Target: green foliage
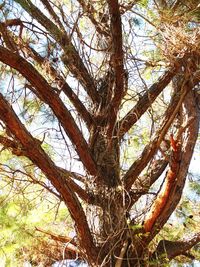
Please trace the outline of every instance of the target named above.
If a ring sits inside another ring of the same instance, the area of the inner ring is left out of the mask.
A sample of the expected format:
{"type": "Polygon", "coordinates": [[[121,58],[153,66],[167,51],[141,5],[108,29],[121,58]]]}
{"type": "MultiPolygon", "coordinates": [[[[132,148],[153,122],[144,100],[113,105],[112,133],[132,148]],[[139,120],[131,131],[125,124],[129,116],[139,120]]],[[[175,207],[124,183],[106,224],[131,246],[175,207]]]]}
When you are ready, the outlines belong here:
{"type": "MultiPolygon", "coordinates": [[[[45,184],[46,180],[44,176],[34,168],[32,164],[26,159],[22,157],[21,160],[13,156],[9,151],[5,150],[1,153],[0,162],[5,162],[1,166],[0,171],[1,175],[0,186],[1,189],[0,202],[0,257],[1,266],[11,267],[16,266],[22,266],[24,261],[33,261],[38,263],[43,262],[45,267],[48,261],[53,262],[54,244],[50,246],[48,236],[36,231],[36,227],[63,235],[71,229],[65,225],[71,221],[68,218],[68,212],[65,205],[58,202],[56,198],[46,190],[42,189],[40,185],[37,185],[37,181],[45,184]],[[52,258],[49,258],[49,250],[52,250],[52,258]],[[40,250],[44,250],[43,245],[46,247],[45,252],[41,254],[40,250]],[[30,180],[27,179],[26,174],[31,177],[30,180]],[[36,180],[33,184],[32,178],[36,180]],[[4,164],[9,164],[9,168],[4,164]]],[[[56,246],[63,246],[61,244],[56,246]]]]}
{"type": "Polygon", "coordinates": [[[200,194],[200,175],[195,175],[195,180],[194,178],[190,181],[189,186],[193,192],[194,191],[198,196],[199,198],[200,194]]]}
{"type": "Polygon", "coordinates": [[[147,7],[149,0],[139,0],[139,5],[141,5],[143,7],[147,7]]]}
{"type": "MultiPolygon", "coordinates": [[[[80,7],[77,1],[48,1],[59,15],[56,19],[54,15],[49,14],[49,21],[41,17],[39,23],[34,19],[29,21],[30,16],[36,12],[39,16],[41,12],[30,4],[36,1],[17,0],[13,1],[20,4],[13,13],[12,9],[16,5],[10,5],[11,15],[22,14],[20,6],[30,13],[27,20],[27,13],[23,15],[24,25],[22,37],[20,37],[19,53],[42,75],[72,115],[84,138],[88,140],[88,133],[92,128],[85,134],[85,127],[80,118],[81,112],[75,110],[71,103],[62,90],[63,81],[68,81],[75,95],[86,107],[92,104],[84,103],[87,94],[82,91],[82,86],[87,86],[87,81],[83,81],[86,76],[84,68],[79,72],[75,65],[70,69],[70,60],[76,60],[74,53],[74,46],[83,61],[90,76],[95,78],[91,84],[98,85],[99,78],[103,76],[109,67],[112,71],[119,60],[111,62],[113,52],[119,49],[110,43],[112,36],[106,39],[106,47],[102,53],[98,49],[98,38],[102,37],[95,28],[95,20],[99,22],[99,30],[110,31],[110,21],[103,16],[109,14],[107,1],[84,1],[87,7],[80,7]],[[38,54],[39,60],[35,60],[28,48],[29,44],[38,54]],[[93,23],[89,16],[92,7],[93,23]],[[56,71],[64,78],[60,81],[56,71]],[[64,37],[69,36],[69,42],[64,37]]],[[[68,225],[68,212],[65,206],[59,203],[53,195],[57,193],[50,182],[40,170],[24,157],[18,158],[9,151],[4,149],[0,154],[1,169],[0,188],[1,186],[0,204],[0,260],[6,267],[13,266],[22,266],[24,260],[30,260],[36,267],[39,263],[49,267],[53,258],[49,253],[50,247],[49,239],[36,231],[36,227],[64,235],[70,232],[68,225]],[[51,195],[45,188],[51,189],[51,195]]],[[[124,67],[129,75],[127,82],[127,96],[121,106],[120,119],[131,110],[147,91],[150,85],[156,81],[164,71],[166,67],[173,66],[173,60],[177,58],[178,52],[184,50],[190,42],[193,32],[200,18],[198,0],[180,1],[174,10],[169,8],[174,1],[153,1],[143,0],[135,1],[133,9],[129,9],[133,1],[119,1],[122,15],[124,44],[122,48],[124,52],[124,67]],[[179,21],[184,25],[179,27],[179,21]],[[126,8],[130,11],[123,13],[126,8]]],[[[48,100],[43,95],[39,101],[37,88],[33,88],[15,71],[0,64],[0,72],[4,80],[1,86],[2,91],[13,107],[22,122],[34,137],[43,141],[41,146],[56,164],[72,169],[79,170],[84,174],[82,166],[76,165],[72,166],[75,158],[81,159],[73,148],[67,136],[68,132],[63,130],[61,124],[56,118],[48,106],[48,100]],[[72,162],[69,168],[67,160],[72,162]]],[[[171,88],[169,85],[150,106],[148,110],[130,130],[124,137],[121,147],[122,172],[128,169],[133,162],[139,158],[143,149],[150,141],[162,118],[170,99],[171,88]]],[[[152,245],[152,252],[156,248],[156,244],[163,237],[170,240],[179,240],[185,234],[196,231],[199,227],[200,222],[199,215],[200,203],[190,201],[189,196],[185,194],[176,212],[152,245]]],[[[136,239],[148,238],[149,233],[141,233],[143,216],[148,211],[142,208],[142,214],[136,209],[135,215],[139,218],[137,224],[129,226],[130,230],[135,233],[136,239]]],[[[200,195],[199,179],[190,182],[189,186],[191,193],[195,192],[195,197],[200,195]]],[[[136,178],[136,183],[152,162],[147,160],[142,172],[136,178]]],[[[81,184],[85,183],[85,188],[92,191],[95,186],[90,187],[87,176],[81,184]]],[[[13,136],[6,133],[3,125],[1,134],[14,140],[13,136]]],[[[196,258],[200,259],[197,244],[193,249],[196,258]]],[[[4,20],[9,15],[9,10],[5,10],[0,19],[4,20]]],[[[101,116],[106,116],[103,111],[97,119],[97,131],[102,127],[98,125],[101,116]]],[[[19,33],[13,27],[8,27],[13,34],[19,33]]],[[[155,152],[151,159],[157,159],[159,152],[155,152]]],[[[89,115],[101,108],[96,106],[89,115]]],[[[180,258],[182,264],[188,260],[180,258]]],[[[55,252],[55,258],[59,257],[59,253],[55,252]]],[[[153,185],[149,190],[153,189],[157,186],[153,185]]],[[[48,7],[43,14],[48,13],[48,7]]],[[[132,187],[133,191],[139,188],[132,187]]],[[[159,144],[155,148],[159,150],[159,144]]]]}
{"type": "MultiPolygon", "coordinates": [[[[32,261],[35,257],[35,262],[38,254],[37,249],[45,240],[47,238],[36,231],[36,227],[39,227],[48,231],[49,230],[55,231],[55,224],[57,227],[65,222],[67,217],[67,210],[63,205],[58,209],[55,201],[52,197],[48,199],[45,193],[45,196],[38,198],[35,191],[35,199],[30,199],[30,195],[26,195],[25,199],[20,194],[11,196],[1,195],[0,201],[1,205],[0,214],[0,237],[1,235],[0,244],[1,248],[0,253],[0,263],[4,262],[6,267],[13,266],[21,266],[25,260],[32,261]],[[55,210],[59,211],[58,212],[57,218],[55,218],[55,210]]],[[[47,260],[48,256],[43,255],[43,261],[47,260]]],[[[58,235],[60,227],[56,231],[58,235]]],[[[63,229],[62,227],[62,234],[64,234],[63,229]]]]}

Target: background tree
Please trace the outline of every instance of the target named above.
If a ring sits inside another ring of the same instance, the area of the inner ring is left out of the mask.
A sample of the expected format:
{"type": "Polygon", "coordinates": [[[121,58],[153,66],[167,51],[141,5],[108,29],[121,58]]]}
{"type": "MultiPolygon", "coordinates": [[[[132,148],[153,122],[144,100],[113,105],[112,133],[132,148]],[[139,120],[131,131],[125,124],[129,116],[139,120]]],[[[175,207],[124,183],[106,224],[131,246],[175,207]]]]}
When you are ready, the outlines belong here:
{"type": "MultiPolygon", "coordinates": [[[[147,266],[162,266],[180,254],[192,257],[187,251],[200,242],[200,230],[196,226],[196,232],[185,238],[168,240],[164,235],[158,235],[164,227],[169,227],[167,221],[176,208],[181,198],[199,129],[199,101],[198,88],[200,76],[199,67],[200,58],[199,49],[199,1],[127,1],[108,0],[104,1],[82,1],[14,0],[1,3],[0,44],[1,78],[0,109],[1,131],[0,141],[3,149],[9,150],[17,157],[14,162],[2,162],[1,172],[6,172],[4,164],[12,164],[12,168],[28,177],[30,182],[39,184],[65,203],[73,220],[77,239],[72,241],[76,252],[92,266],[147,266]]],[[[14,185],[16,181],[12,175],[14,185]]]]}

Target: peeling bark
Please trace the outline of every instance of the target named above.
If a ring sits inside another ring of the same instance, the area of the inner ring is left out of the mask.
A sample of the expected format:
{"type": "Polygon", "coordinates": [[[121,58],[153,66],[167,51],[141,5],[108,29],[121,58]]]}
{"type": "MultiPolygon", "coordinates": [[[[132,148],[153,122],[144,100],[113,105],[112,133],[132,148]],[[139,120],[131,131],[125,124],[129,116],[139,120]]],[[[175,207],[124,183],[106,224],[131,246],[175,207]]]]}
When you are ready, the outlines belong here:
{"type": "Polygon", "coordinates": [[[175,117],[176,116],[183,101],[188,92],[192,88],[187,83],[188,81],[183,83],[183,92],[180,88],[178,93],[175,93],[164,115],[164,118],[159,128],[149,143],[144,149],[141,155],[131,166],[125,175],[123,179],[124,179],[125,185],[126,190],[130,190],[135,181],[141,172],[142,172],[149,162],[154,156],[158,150],[160,145],[164,138],[175,117]]]}
{"type": "Polygon", "coordinates": [[[154,236],[158,231],[165,224],[172,213],[175,209],[180,200],[185,183],[187,175],[190,162],[192,157],[195,144],[198,136],[199,126],[199,113],[198,108],[196,104],[196,98],[192,90],[187,96],[183,104],[185,109],[186,115],[184,116],[191,116],[195,118],[188,127],[185,133],[184,142],[182,146],[182,152],[179,170],[176,176],[176,181],[169,196],[168,200],[164,209],[162,209],[162,212],[156,221],[156,226],[152,230],[151,234],[154,236]]]}
{"type": "Polygon", "coordinates": [[[164,182],[161,190],[158,194],[151,208],[146,217],[143,225],[144,227],[145,232],[151,232],[152,228],[154,225],[156,221],[166,204],[169,199],[170,192],[172,188],[175,184],[176,177],[179,170],[181,157],[180,158],[181,152],[181,146],[182,145],[178,144],[178,140],[174,140],[173,135],[171,138],[171,143],[172,151],[171,160],[169,164],[170,166],[169,170],[168,170],[165,179],[164,177],[164,182]]]}

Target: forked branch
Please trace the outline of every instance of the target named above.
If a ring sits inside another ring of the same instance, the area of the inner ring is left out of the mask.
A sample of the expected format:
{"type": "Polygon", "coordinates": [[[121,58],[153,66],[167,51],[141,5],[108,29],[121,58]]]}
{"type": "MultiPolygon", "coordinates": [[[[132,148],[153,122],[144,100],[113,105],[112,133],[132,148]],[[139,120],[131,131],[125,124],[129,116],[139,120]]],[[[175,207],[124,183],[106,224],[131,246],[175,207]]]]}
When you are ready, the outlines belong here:
{"type": "Polygon", "coordinates": [[[15,69],[21,73],[31,84],[36,90],[37,96],[45,102],[53,111],[56,116],[60,122],[66,133],[74,145],[76,150],[82,161],[84,165],[91,174],[97,176],[97,170],[96,165],[91,155],[87,144],[75,122],[72,116],[64,104],[59,97],[54,91],[44,78],[39,73],[34,67],[23,58],[17,54],[12,52],[4,47],[0,46],[0,60],[4,63],[15,69]]]}
{"type": "Polygon", "coordinates": [[[0,118],[12,134],[25,150],[27,155],[32,162],[41,169],[46,176],[51,182],[58,192],[62,195],[65,202],[69,210],[70,214],[76,225],[77,231],[78,236],[80,241],[81,247],[85,249],[86,253],[92,257],[94,261],[97,259],[97,251],[95,246],[93,240],[87,221],[85,214],[81,205],[76,195],[65,182],[65,179],[58,170],[54,163],[42,148],[40,143],[36,142],[36,141],[21,122],[17,116],[12,108],[2,95],[0,93],[0,118]]]}
{"type": "Polygon", "coordinates": [[[93,102],[99,102],[99,97],[95,85],[94,80],[89,73],[82,60],[79,54],[72,43],[70,38],[67,33],[58,27],[47,17],[29,0],[15,0],[15,2],[18,2],[25,11],[29,13],[29,15],[33,18],[46,29],[55,40],[62,48],[64,52],[64,54],[62,58],[64,63],[69,69],[73,75],[77,78],[84,88],[93,102]]]}
{"type": "Polygon", "coordinates": [[[157,151],[163,139],[175,117],[184,99],[188,92],[191,88],[190,84],[189,84],[184,81],[184,82],[182,90],[181,91],[181,87],[179,93],[175,93],[175,94],[172,98],[171,102],[168,107],[164,115],[164,118],[159,128],[155,134],[152,141],[145,147],[141,155],[132,165],[127,172],[124,177],[125,185],[127,190],[130,190],[130,188],[144,168],[145,168],[157,151]]]}
{"type": "MultiPolygon", "coordinates": [[[[56,168],[65,179],[64,181],[69,187],[73,191],[83,200],[87,203],[89,204],[93,204],[92,200],[92,196],[91,196],[81,187],[72,179],[76,179],[76,174],[66,170],[59,167],[56,168]]],[[[0,136],[0,144],[2,144],[3,148],[11,150],[12,153],[17,156],[23,156],[28,157],[28,153],[26,151],[20,144],[20,143],[3,136],[0,136]]],[[[56,197],[60,198],[56,192],[52,192],[53,191],[48,188],[47,188],[45,184],[44,184],[39,181],[37,181],[41,186],[46,188],[47,190],[51,191],[51,193],[55,193],[56,197]]],[[[35,139],[36,142],[39,142],[39,140],[35,139]]],[[[78,176],[77,174],[77,178],[78,180],[78,176]]],[[[35,184],[35,179],[34,182],[35,184]]]]}
{"type": "Polygon", "coordinates": [[[177,65],[171,69],[167,71],[159,78],[157,82],[153,84],[137,103],[125,116],[119,123],[119,137],[122,138],[126,132],[128,132],[130,129],[140,118],[152,104],[157,97],[163,90],[171,81],[172,79],[176,74],[178,70],[179,66],[177,65]]]}

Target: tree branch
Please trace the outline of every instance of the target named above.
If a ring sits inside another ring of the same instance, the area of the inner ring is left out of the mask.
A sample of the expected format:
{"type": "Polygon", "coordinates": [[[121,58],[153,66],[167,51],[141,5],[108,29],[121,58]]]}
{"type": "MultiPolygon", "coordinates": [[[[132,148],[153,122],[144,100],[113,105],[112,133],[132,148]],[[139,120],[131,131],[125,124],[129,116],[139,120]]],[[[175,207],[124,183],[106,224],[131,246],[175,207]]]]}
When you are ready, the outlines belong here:
{"type": "Polygon", "coordinates": [[[53,239],[60,242],[65,243],[69,243],[73,245],[77,252],[78,252],[77,244],[74,240],[74,239],[69,237],[60,235],[55,235],[57,234],[53,233],[50,231],[45,230],[39,227],[35,227],[36,230],[40,232],[50,236],[53,239]]]}
{"type": "Polygon", "coordinates": [[[127,172],[124,177],[125,186],[126,190],[130,190],[130,188],[144,168],[145,168],[157,151],[163,139],[175,117],[183,101],[189,90],[191,90],[191,83],[189,86],[189,81],[184,81],[182,85],[182,88],[179,88],[180,91],[174,94],[170,103],[164,115],[164,118],[159,128],[155,134],[154,135],[153,139],[144,149],[141,155],[132,165],[127,172]]]}
{"type": "Polygon", "coordinates": [[[16,52],[17,50],[16,44],[13,41],[10,35],[10,33],[7,29],[7,27],[6,23],[0,23],[0,33],[2,34],[6,47],[10,49],[11,50],[16,52]]]}
{"type": "Polygon", "coordinates": [[[80,82],[90,97],[93,101],[98,104],[99,98],[94,82],[94,80],[86,68],[80,56],[73,45],[67,33],[61,30],[49,19],[29,0],[15,0],[15,2],[19,3],[24,10],[33,18],[45,28],[62,48],[64,52],[64,54],[62,58],[64,63],[68,67],[71,72],[80,82]]]}
{"type": "MultiPolygon", "coordinates": [[[[59,167],[56,168],[65,179],[65,182],[71,189],[73,191],[83,200],[87,203],[89,204],[93,204],[93,200],[92,202],[93,197],[92,196],[87,194],[88,193],[72,180],[72,179],[76,179],[76,173],[71,173],[71,172],[59,167]]],[[[28,154],[24,148],[18,143],[6,137],[2,136],[0,136],[0,142],[6,150],[7,149],[11,149],[12,153],[17,156],[23,156],[28,157],[28,154]]],[[[43,187],[44,187],[52,193],[52,190],[47,188],[47,186],[39,181],[36,182],[43,187]]],[[[56,197],[60,198],[61,197],[56,194],[56,197]]],[[[36,143],[38,141],[37,139],[36,143]]],[[[24,173],[23,173],[23,174],[27,175],[24,173]]]]}
{"type": "Polygon", "coordinates": [[[171,81],[172,79],[176,74],[179,68],[177,65],[172,68],[164,73],[158,80],[157,82],[152,85],[149,89],[137,103],[124,117],[119,123],[119,130],[118,130],[120,140],[124,135],[124,134],[130,130],[130,129],[140,118],[152,104],[157,97],[163,90],[171,81]]]}
{"type": "Polygon", "coordinates": [[[38,143],[27,130],[23,124],[20,121],[10,105],[4,98],[0,93],[0,119],[4,122],[6,126],[15,137],[20,143],[26,152],[30,160],[40,168],[56,189],[62,196],[68,208],[72,218],[75,222],[76,228],[80,241],[81,246],[85,249],[87,254],[91,255],[94,261],[96,260],[98,254],[92,238],[85,214],[82,208],[78,199],[73,191],[69,187],[65,182],[65,179],[58,170],[54,163],[48,156],[41,147],[40,141],[38,143]]]}
{"type": "Polygon", "coordinates": [[[152,228],[155,224],[158,217],[159,217],[169,198],[170,193],[175,184],[176,178],[179,171],[180,165],[181,145],[183,144],[178,143],[178,141],[173,139],[173,136],[171,139],[171,145],[172,151],[171,158],[169,164],[170,167],[166,174],[161,190],[157,195],[157,196],[150,209],[145,218],[143,225],[145,232],[151,232],[152,228]]]}
{"type": "Polygon", "coordinates": [[[32,86],[36,88],[37,92],[37,96],[49,105],[60,122],[66,133],[74,145],[77,152],[84,165],[91,175],[97,176],[98,172],[94,161],[91,155],[87,144],[76,124],[73,118],[59,97],[54,91],[44,78],[40,75],[34,67],[24,59],[17,54],[12,52],[4,47],[0,46],[0,61],[6,64],[20,72],[31,84],[32,86]]]}
{"type": "Polygon", "coordinates": [[[74,257],[75,258],[79,255],[80,257],[80,252],[77,246],[77,243],[73,240],[75,239],[66,236],[58,235],[55,234],[50,231],[45,230],[39,227],[35,227],[35,230],[42,233],[46,235],[53,240],[60,242],[64,244],[65,250],[70,251],[74,257]]]}
{"type": "Polygon", "coordinates": [[[185,117],[190,118],[191,115],[195,119],[189,124],[187,129],[185,129],[184,134],[184,140],[181,157],[179,169],[177,175],[176,173],[176,178],[175,183],[169,194],[168,200],[165,205],[161,212],[157,218],[155,223],[151,230],[151,240],[155,236],[167,221],[170,216],[175,209],[180,200],[185,183],[190,162],[192,157],[195,144],[198,136],[199,128],[199,120],[200,116],[198,108],[196,104],[194,93],[190,91],[185,99],[184,103],[183,103],[185,111],[185,117]]]}
{"type": "Polygon", "coordinates": [[[131,208],[136,201],[143,195],[147,194],[150,188],[153,184],[162,174],[166,168],[169,162],[163,159],[162,159],[160,160],[155,160],[152,164],[150,171],[145,175],[141,177],[138,177],[138,178],[133,185],[127,197],[127,204],[129,209],[131,209],[131,208]]]}
{"type": "MultiPolygon", "coordinates": [[[[190,249],[195,245],[199,243],[200,241],[200,233],[197,233],[192,236],[184,238],[183,240],[177,241],[161,240],[158,244],[157,248],[156,249],[152,255],[151,260],[152,261],[156,260],[160,264],[167,262],[166,257],[169,261],[170,260],[176,257],[176,256],[183,255],[190,249]]],[[[154,265],[151,266],[154,267],[154,265]]]]}
{"type": "Polygon", "coordinates": [[[48,64],[48,74],[53,78],[54,78],[58,85],[60,90],[64,92],[66,96],[67,96],[74,106],[79,114],[86,124],[88,128],[89,130],[93,121],[92,117],[78,97],[74,92],[67,82],[65,80],[59,73],[52,65],[51,63],[47,61],[45,57],[43,57],[37,53],[34,49],[29,46],[27,47],[26,45],[26,52],[38,63],[43,67],[46,69],[46,65],[48,64]]]}
{"type": "Polygon", "coordinates": [[[40,0],[44,6],[45,8],[46,6],[46,8],[53,19],[58,26],[63,30],[65,30],[64,27],[61,22],[59,17],[54,10],[49,2],[49,0],[40,0]]]}
{"type": "MultiPolygon", "coordinates": [[[[23,42],[21,38],[18,38],[16,35],[11,39],[9,35],[9,39],[11,43],[12,41],[12,43],[15,48],[15,50],[20,49],[26,53],[26,54],[32,58],[46,71],[47,75],[50,75],[56,82],[61,92],[62,90],[72,103],[81,117],[84,121],[89,129],[93,120],[92,117],[78,97],[73,91],[71,87],[69,85],[56,69],[54,68],[52,64],[47,58],[43,57],[34,50],[27,42],[23,42]],[[15,41],[13,40],[17,40],[17,44],[15,41]]],[[[5,22],[1,23],[0,24],[0,32],[2,27],[7,34],[8,34],[7,30],[6,30],[4,25],[9,26],[18,25],[23,26],[23,22],[19,19],[15,19],[17,20],[6,20],[5,22]]],[[[7,38],[5,41],[6,36],[4,40],[6,43],[8,48],[12,48],[9,45],[7,38]]],[[[5,36],[5,32],[4,35],[5,36]]]]}
{"type": "MultiPolygon", "coordinates": [[[[103,28],[101,24],[102,22],[103,21],[98,21],[96,20],[94,14],[97,12],[89,1],[87,4],[84,0],[77,0],[81,6],[84,12],[85,13],[86,13],[88,17],[95,27],[96,31],[101,35],[105,35],[103,36],[108,37],[110,36],[108,32],[109,32],[109,31],[108,27],[106,30],[106,25],[104,21],[104,26],[103,28]]],[[[102,15],[104,15],[103,13],[102,15]]]]}
{"type": "Polygon", "coordinates": [[[117,115],[121,101],[124,96],[125,92],[124,91],[124,76],[125,74],[123,62],[124,58],[123,47],[122,49],[123,44],[122,35],[122,26],[121,17],[120,13],[118,0],[108,0],[109,11],[111,19],[111,26],[110,24],[112,40],[111,61],[110,63],[114,70],[115,76],[115,86],[113,99],[111,101],[109,111],[109,115],[108,136],[110,137],[112,136],[114,127],[116,123],[117,115]]]}
{"type": "MultiPolygon", "coordinates": [[[[22,182],[27,182],[40,185],[42,187],[48,191],[61,201],[63,201],[63,199],[61,195],[56,191],[55,192],[55,188],[49,185],[45,184],[45,182],[36,178],[35,178],[30,174],[21,170],[12,168],[7,165],[3,164],[1,164],[1,171],[2,173],[6,173],[7,177],[9,177],[10,180],[14,180],[22,182]],[[24,175],[22,176],[27,176],[27,179],[20,178],[16,177],[15,176],[16,172],[17,173],[21,174],[18,176],[24,175]],[[9,167],[9,171],[8,171],[4,168],[2,168],[6,166],[8,169],[9,167]],[[12,174],[12,177],[9,175],[12,174]]],[[[1,139],[2,141],[2,136],[1,139]]],[[[25,156],[24,154],[23,156],[25,156]]]]}

